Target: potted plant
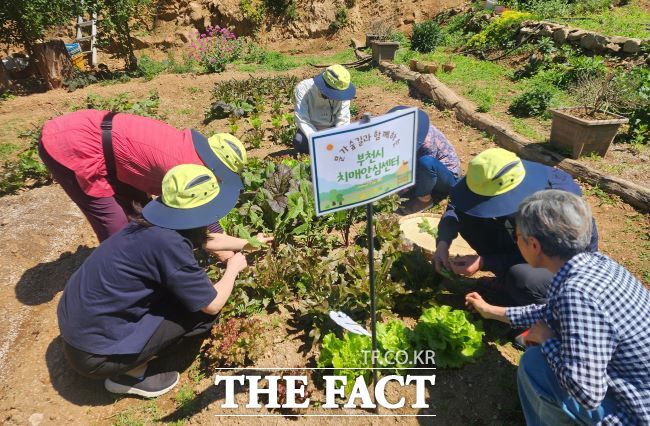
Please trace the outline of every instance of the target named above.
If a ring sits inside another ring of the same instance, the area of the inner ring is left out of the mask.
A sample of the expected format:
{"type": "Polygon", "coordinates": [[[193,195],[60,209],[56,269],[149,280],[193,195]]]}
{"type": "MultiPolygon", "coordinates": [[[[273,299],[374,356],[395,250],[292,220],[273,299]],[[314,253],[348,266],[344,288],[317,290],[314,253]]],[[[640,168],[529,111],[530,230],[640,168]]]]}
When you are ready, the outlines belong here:
{"type": "Polygon", "coordinates": [[[397,34],[393,31],[393,27],[386,19],[380,19],[372,22],[368,33],[366,33],[366,46],[370,46],[372,49],[373,63],[378,64],[383,60],[393,60],[396,52],[399,49],[400,43],[394,40],[397,34]]]}
{"type": "Polygon", "coordinates": [[[609,74],[604,78],[599,79],[591,76],[581,76],[573,88],[573,92],[582,105],[575,107],[553,109],[550,141],[551,145],[571,153],[572,158],[577,158],[594,153],[604,157],[621,124],[627,123],[628,119],[607,110],[609,106],[617,103],[618,98],[625,92],[613,82],[613,74],[609,74]]]}

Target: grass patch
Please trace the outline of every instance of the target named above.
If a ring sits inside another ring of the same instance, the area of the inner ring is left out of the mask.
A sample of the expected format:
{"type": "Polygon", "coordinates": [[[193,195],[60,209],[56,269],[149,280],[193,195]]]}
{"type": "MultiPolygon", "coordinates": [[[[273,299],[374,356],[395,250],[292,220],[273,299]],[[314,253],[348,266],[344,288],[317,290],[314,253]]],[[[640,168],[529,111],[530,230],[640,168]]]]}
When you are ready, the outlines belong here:
{"type": "Polygon", "coordinates": [[[356,87],[358,89],[362,89],[372,87],[377,87],[389,91],[399,91],[407,87],[407,83],[402,81],[394,81],[383,75],[377,68],[371,68],[369,69],[354,69],[350,70],[352,82],[356,87]]]}
{"type": "Polygon", "coordinates": [[[568,24],[588,30],[595,31],[605,35],[616,36],[614,35],[646,39],[650,36],[650,31],[648,31],[647,26],[650,21],[650,11],[641,7],[632,1],[631,4],[614,8],[613,10],[606,9],[598,13],[583,15],[588,19],[577,21],[564,21],[568,24]]]}
{"type": "Polygon", "coordinates": [[[546,139],[546,136],[542,135],[532,126],[525,119],[514,117],[508,116],[514,131],[534,141],[542,141],[546,139]]]}
{"type": "Polygon", "coordinates": [[[189,417],[195,410],[195,393],[191,386],[186,384],[180,388],[175,396],[175,400],[181,417],[184,418],[189,417]]]}
{"type": "MultiPolygon", "coordinates": [[[[349,48],[341,51],[334,52],[328,55],[306,55],[302,56],[288,55],[279,52],[263,51],[256,53],[255,62],[249,62],[239,61],[235,63],[236,70],[246,72],[269,71],[285,71],[305,66],[311,64],[323,64],[346,63],[354,61],[355,58],[353,49],[349,48]]],[[[314,75],[319,71],[315,68],[314,75]]]]}

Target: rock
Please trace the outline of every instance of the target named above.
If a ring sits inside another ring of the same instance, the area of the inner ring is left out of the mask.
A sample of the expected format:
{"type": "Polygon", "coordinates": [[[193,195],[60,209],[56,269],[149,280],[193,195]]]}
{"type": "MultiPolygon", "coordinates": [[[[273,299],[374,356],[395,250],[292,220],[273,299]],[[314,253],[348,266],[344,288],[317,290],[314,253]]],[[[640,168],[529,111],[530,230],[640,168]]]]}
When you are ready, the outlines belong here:
{"type": "Polygon", "coordinates": [[[641,40],[637,39],[629,39],[624,43],[623,47],[623,51],[626,53],[634,54],[640,52],[641,48],[641,40]]]}
{"type": "Polygon", "coordinates": [[[131,38],[133,46],[133,48],[137,50],[144,49],[151,47],[151,45],[150,40],[147,39],[151,37],[142,36],[138,36],[132,35],[131,38]]]}
{"type": "Polygon", "coordinates": [[[44,415],[41,413],[33,413],[29,418],[29,423],[33,426],[37,426],[41,424],[44,418],[44,415]]]}
{"type": "Polygon", "coordinates": [[[204,11],[201,5],[195,2],[190,2],[188,6],[190,20],[193,22],[202,22],[203,20],[204,14],[205,16],[204,11]]]}
{"type": "Polygon", "coordinates": [[[618,53],[621,51],[621,47],[619,44],[613,43],[608,43],[605,47],[605,49],[613,53],[618,53]]]}
{"type": "Polygon", "coordinates": [[[553,36],[553,32],[549,26],[544,25],[540,30],[539,33],[539,35],[546,37],[551,37],[553,36]]]}
{"type": "Polygon", "coordinates": [[[588,50],[594,51],[605,50],[607,45],[609,42],[607,38],[595,33],[589,33],[584,35],[580,41],[580,45],[584,48],[588,50]]]}
{"type": "Polygon", "coordinates": [[[566,38],[569,42],[573,42],[578,41],[585,35],[589,33],[588,31],[582,30],[571,30],[568,34],[566,38]]]}
{"type": "Polygon", "coordinates": [[[620,36],[610,36],[608,38],[611,43],[621,44],[622,45],[629,40],[629,38],[620,36]]]}
{"type": "Polygon", "coordinates": [[[568,28],[560,28],[553,33],[553,38],[556,43],[561,44],[565,42],[569,33],[570,32],[568,28]]]}
{"type": "Polygon", "coordinates": [[[187,32],[180,30],[179,30],[175,32],[175,37],[179,40],[184,43],[188,43],[190,40],[190,38],[187,32]]]}

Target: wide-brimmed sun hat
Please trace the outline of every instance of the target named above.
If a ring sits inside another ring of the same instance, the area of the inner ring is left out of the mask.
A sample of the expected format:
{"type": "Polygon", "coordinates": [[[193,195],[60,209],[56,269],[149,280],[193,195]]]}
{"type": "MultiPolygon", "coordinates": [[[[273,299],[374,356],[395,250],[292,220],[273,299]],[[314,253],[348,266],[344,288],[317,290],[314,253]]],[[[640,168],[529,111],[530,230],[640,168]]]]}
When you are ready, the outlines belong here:
{"type": "Polygon", "coordinates": [[[355,97],[356,91],[355,87],[351,82],[351,77],[349,71],[341,65],[336,64],[327,68],[320,74],[314,77],[314,83],[323,95],[329,99],[341,101],[350,100],[355,97]]]}
{"type": "Polygon", "coordinates": [[[459,210],[469,215],[484,218],[500,217],[515,214],[520,203],[528,196],[540,190],[546,189],[549,184],[548,167],[541,164],[520,159],[516,154],[501,148],[491,148],[475,156],[469,163],[467,174],[450,191],[451,203],[459,210]]]}
{"type": "Polygon", "coordinates": [[[143,217],[152,224],[166,228],[179,230],[199,228],[208,225],[225,216],[236,204],[239,197],[240,188],[227,183],[227,180],[220,183],[212,171],[206,167],[192,164],[183,164],[174,167],[165,174],[162,184],[162,195],[151,201],[145,206],[142,212],[143,217]]]}
{"type": "Polygon", "coordinates": [[[203,163],[207,167],[221,180],[233,175],[239,180],[238,174],[247,162],[247,154],[243,145],[235,136],[224,133],[215,134],[209,139],[195,130],[191,130],[192,139],[196,151],[203,163]]]}
{"type": "MultiPolygon", "coordinates": [[[[430,126],[430,120],[428,116],[425,112],[418,108],[418,121],[417,138],[417,142],[419,145],[424,143],[428,134],[430,126]]],[[[391,113],[400,110],[406,109],[411,107],[401,105],[393,107],[386,113],[391,113]]]]}

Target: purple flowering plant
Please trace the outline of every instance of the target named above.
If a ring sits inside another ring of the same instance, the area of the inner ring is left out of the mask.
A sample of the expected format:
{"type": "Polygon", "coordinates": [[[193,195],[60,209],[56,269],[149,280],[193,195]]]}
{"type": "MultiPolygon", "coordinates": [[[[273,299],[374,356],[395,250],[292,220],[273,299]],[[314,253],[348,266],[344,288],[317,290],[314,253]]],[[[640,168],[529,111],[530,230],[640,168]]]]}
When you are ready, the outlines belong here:
{"type": "Polygon", "coordinates": [[[223,71],[227,64],[237,59],[241,54],[243,45],[243,41],[227,28],[216,25],[207,27],[204,34],[195,29],[195,38],[189,44],[189,57],[199,63],[209,72],[213,72],[217,73],[223,71]]]}

